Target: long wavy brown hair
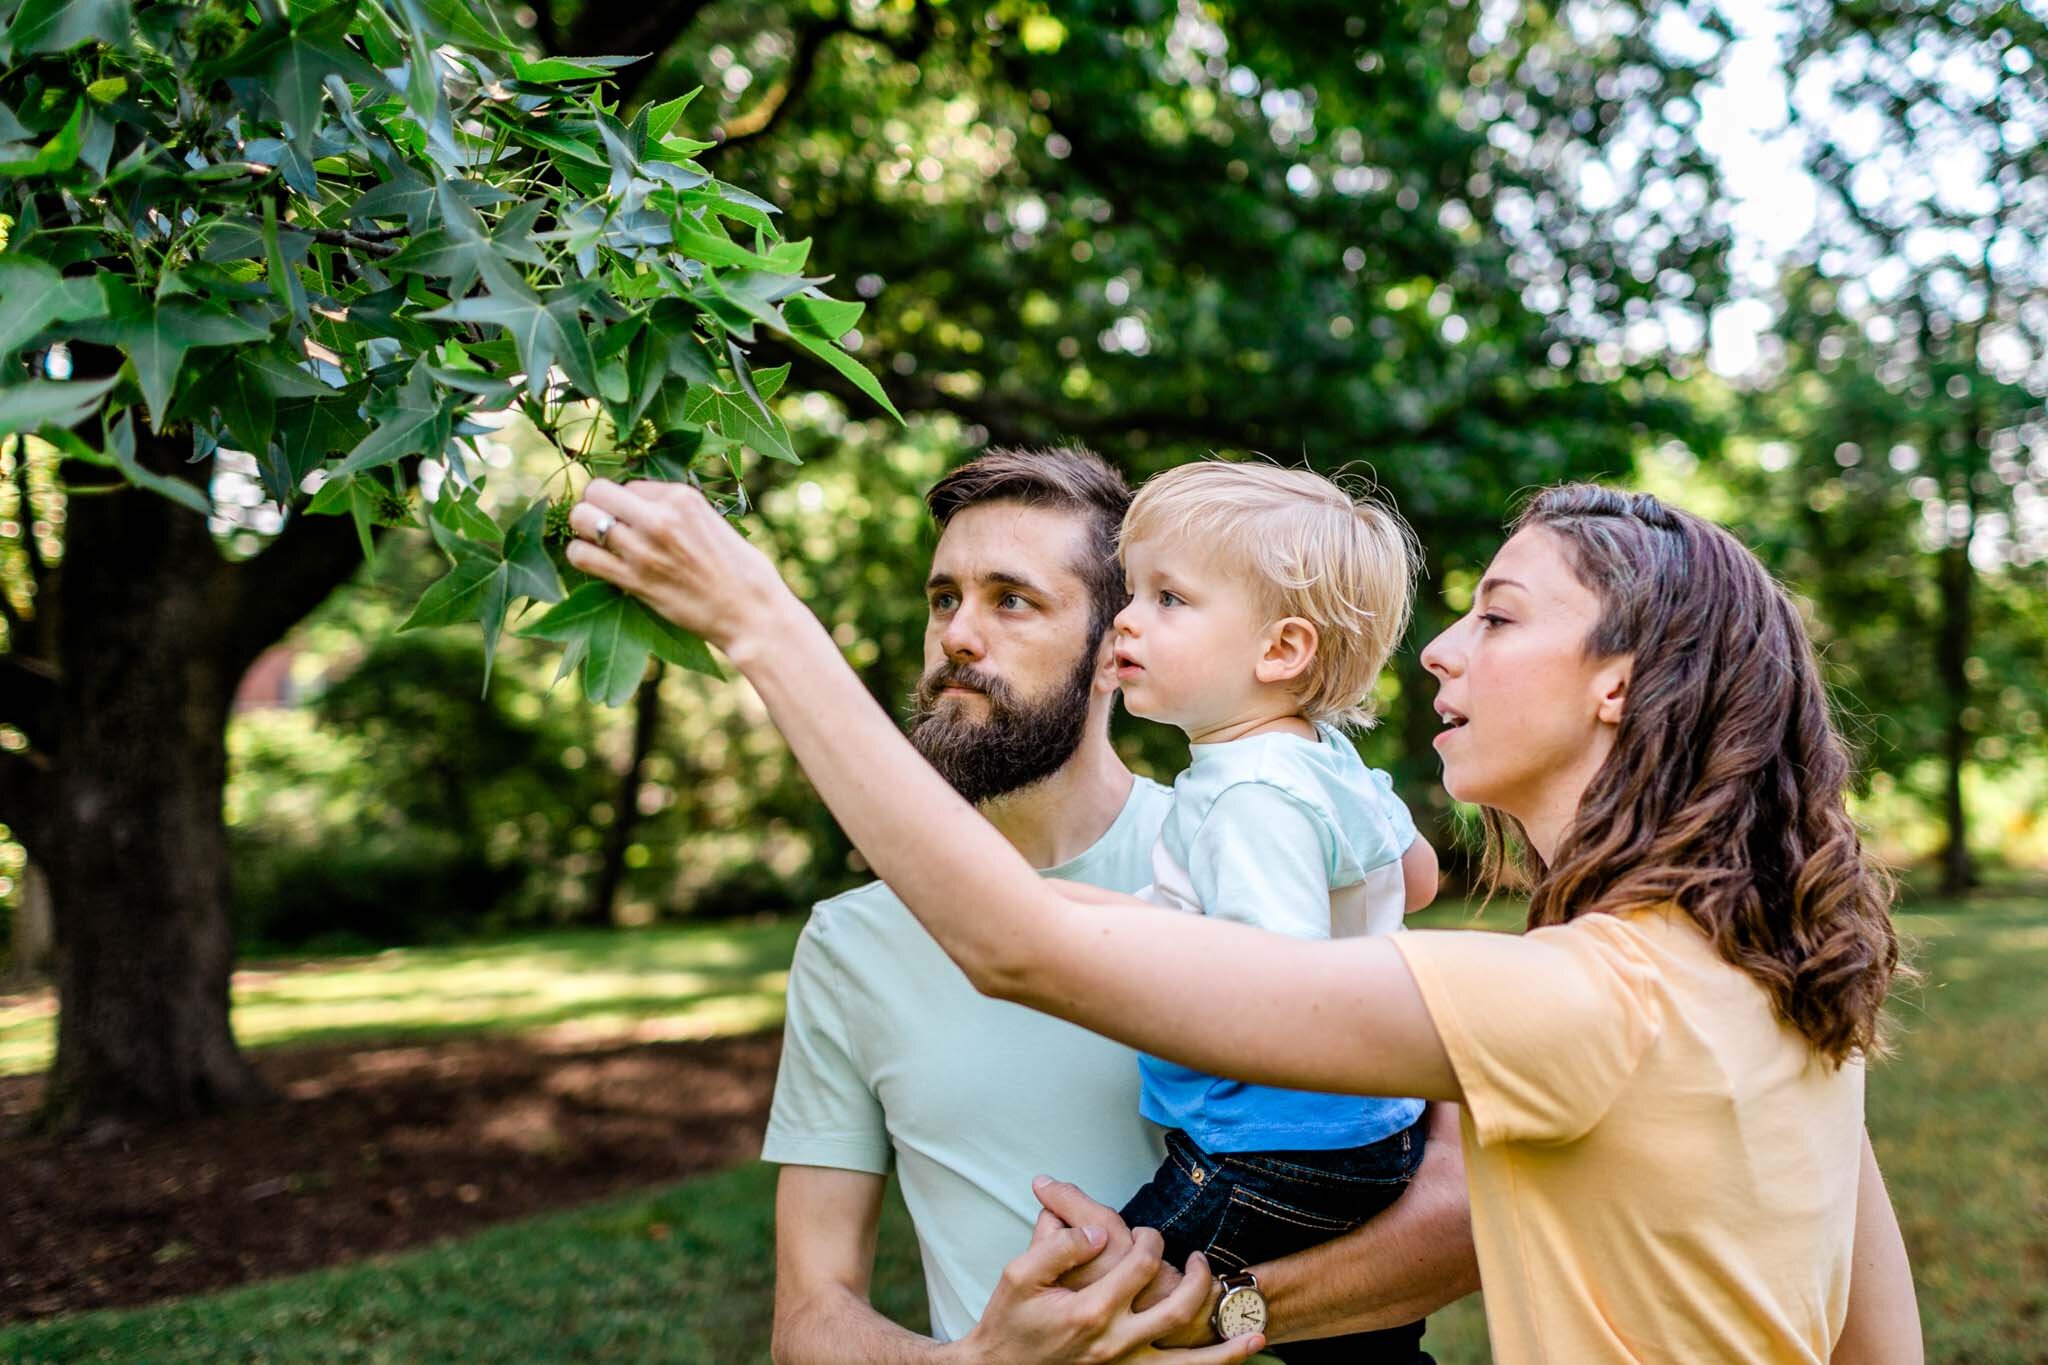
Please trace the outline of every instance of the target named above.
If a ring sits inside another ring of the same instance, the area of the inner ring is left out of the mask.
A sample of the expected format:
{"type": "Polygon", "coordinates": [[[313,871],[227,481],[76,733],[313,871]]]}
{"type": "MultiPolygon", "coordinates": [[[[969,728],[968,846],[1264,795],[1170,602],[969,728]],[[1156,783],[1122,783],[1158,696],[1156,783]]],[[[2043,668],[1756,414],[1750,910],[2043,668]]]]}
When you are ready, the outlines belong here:
{"type": "Polygon", "coordinates": [[[1835,727],[1810,637],[1794,603],[1748,550],[1725,530],[1649,496],[1589,485],[1548,488],[1525,506],[1513,529],[1539,528],[1561,538],[1577,576],[1602,600],[1602,615],[1585,644],[1592,657],[1634,656],[1627,698],[1614,749],[1591,781],[1550,865],[1529,848],[1517,821],[1487,809],[1486,874],[1494,885],[1519,883],[1530,888],[1529,928],[1560,924],[1581,915],[1676,902],[1702,927],[1723,958],[1759,982],[1780,1017],[1834,1064],[1880,1048],[1880,1009],[1900,958],[1889,914],[1893,882],[1866,854],[1844,803],[1853,764],[1835,727]]]}

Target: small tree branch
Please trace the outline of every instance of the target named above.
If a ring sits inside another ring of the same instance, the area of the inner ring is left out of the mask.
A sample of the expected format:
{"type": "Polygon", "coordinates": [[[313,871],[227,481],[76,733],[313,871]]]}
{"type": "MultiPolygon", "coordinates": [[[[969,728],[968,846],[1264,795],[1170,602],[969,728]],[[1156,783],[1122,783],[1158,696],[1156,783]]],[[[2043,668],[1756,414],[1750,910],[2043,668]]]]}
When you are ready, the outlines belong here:
{"type": "Polygon", "coordinates": [[[799,105],[815,75],[818,57],[825,43],[838,34],[852,34],[887,49],[902,61],[916,62],[927,52],[933,37],[929,7],[920,3],[915,11],[917,22],[911,31],[901,35],[855,27],[844,13],[799,26],[794,33],[795,49],[786,72],[754,107],[722,126],[719,144],[704,155],[768,135],[799,105]]]}

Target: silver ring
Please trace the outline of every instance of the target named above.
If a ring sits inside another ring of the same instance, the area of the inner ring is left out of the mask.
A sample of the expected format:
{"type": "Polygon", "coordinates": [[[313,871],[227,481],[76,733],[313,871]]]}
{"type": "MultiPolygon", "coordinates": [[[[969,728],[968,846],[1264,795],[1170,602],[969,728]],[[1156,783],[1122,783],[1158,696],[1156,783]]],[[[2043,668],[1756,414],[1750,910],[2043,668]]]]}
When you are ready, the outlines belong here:
{"type": "Polygon", "coordinates": [[[598,520],[593,527],[595,543],[601,547],[608,548],[606,544],[608,535],[617,523],[617,517],[607,512],[599,511],[598,520]]]}

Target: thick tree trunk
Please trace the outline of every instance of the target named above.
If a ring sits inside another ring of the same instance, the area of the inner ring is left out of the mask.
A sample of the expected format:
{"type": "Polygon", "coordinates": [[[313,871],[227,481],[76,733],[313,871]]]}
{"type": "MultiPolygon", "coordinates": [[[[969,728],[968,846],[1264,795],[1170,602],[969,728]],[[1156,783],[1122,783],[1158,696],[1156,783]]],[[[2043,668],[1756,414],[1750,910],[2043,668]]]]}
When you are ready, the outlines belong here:
{"type": "MultiPolygon", "coordinates": [[[[59,667],[46,728],[44,800],[28,822],[26,841],[50,877],[59,1006],[57,1053],[36,1126],[52,1131],[101,1120],[160,1122],[257,1102],[268,1092],[236,1047],[228,1017],[233,945],[229,913],[229,867],[222,807],[227,765],[225,728],[237,682],[256,656],[345,579],[361,559],[345,517],[296,523],[255,561],[237,566],[222,559],[204,517],[148,492],[128,489],[74,496],[69,503],[57,638],[59,667]]],[[[190,442],[146,437],[141,456],[152,469],[182,471],[190,442]]]]}
{"type": "Polygon", "coordinates": [[[59,1043],[41,1122],[53,1128],[86,1118],[168,1120],[258,1101],[266,1091],[237,1048],[228,1022],[232,943],[228,914],[228,865],[221,805],[226,775],[225,726],[242,661],[224,646],[233,602],[221,601],[225,569],[203,518],[147,493],[128,491],[73,499],[67,537],[53,804],[38,851],[50,872],[57,943],[59,1043]]]}
{"type": "Polygon", "coordinates": [[[1939,570],[1942,617],[1937,645],[1938,668],[1943,694],[1944,809],[1947,843],[1942,856],[1941,889],[1945,894],[1959,894],[1976,884],[1976,872],[1970,850],[1962,783],[1971,748],[1965,716],[1971,698],[1967,667],[1970,650],[1973,572],[1968,556],[1968,533],[1942,551],[1939,570]]]}
{"type": "Polygon", "coordinates": [[[621,775],[613,819],[606,833],[599,876],[585,915],[586,923],[606,928],[616,923],[616,902],[626,874],[625,857],[640,816],[639,805],[646,761],[653,749],[660,715],[660,686],[666,670],[664,662],[656,659],[636,692],[633,733],[627,767],[621,775]]]}

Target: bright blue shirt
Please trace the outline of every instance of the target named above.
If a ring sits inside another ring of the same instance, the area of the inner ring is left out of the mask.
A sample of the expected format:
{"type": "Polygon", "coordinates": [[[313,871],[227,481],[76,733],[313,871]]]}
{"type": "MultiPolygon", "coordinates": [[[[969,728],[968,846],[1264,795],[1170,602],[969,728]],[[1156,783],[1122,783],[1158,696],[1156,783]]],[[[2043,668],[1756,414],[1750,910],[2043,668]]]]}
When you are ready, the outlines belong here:
{"type": "MultiPolygon", "coordinates": [[[[1335,728],[1319,725],[1317,741],[1277,732],[1219,744],[1191,746],[1191,764],[1174,783],[1173,802],[1153,854],[1155,882],[1146,895],[1159,904],[1311,940],[1399,931],[1406,906],[1400,859],[1417,835],[1413,821],[1385,774],[1366,767],[1348,738],[1335,728]]],[[[1422,1101],[1286,1090],[1223,1079],[1150,1056],[1140,1056],[1142,1116],[1182,1130],[1210,1152],[1330,1150],[1366,1145],[1401,1131],[1421,1117],[1422,1101]]]]}

